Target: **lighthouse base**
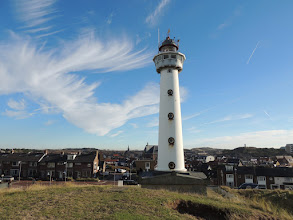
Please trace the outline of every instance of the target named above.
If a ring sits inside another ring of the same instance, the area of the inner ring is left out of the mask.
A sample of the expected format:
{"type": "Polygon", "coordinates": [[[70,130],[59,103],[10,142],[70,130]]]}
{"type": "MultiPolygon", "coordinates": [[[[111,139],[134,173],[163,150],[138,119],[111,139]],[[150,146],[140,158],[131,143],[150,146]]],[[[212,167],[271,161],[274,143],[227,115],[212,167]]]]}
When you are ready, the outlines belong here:
{"type": "Polygon", "coordinates": [[[201,172],[163,172],[156,171],[152,172],[148,172],[148,175],[142,175],[139,182],[142,188],[155,189],[164,189],[172,191],[183,192],[189,192],[203,194],[207,194],[207,186],[209,182],[205,174],[201,172]]]}

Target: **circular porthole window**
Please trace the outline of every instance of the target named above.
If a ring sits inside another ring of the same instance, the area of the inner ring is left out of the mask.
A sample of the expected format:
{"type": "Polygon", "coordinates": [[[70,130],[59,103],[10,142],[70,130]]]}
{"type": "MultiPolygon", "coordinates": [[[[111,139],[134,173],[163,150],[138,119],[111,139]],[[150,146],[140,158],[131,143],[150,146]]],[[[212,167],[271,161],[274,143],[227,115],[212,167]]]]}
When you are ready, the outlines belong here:
{"type": "Polygon", "coordinates": [[[171,111],[169,114],[168,112],[168,118],[169,120],[173,120],[174,119],[174,115],[171,111]]]}
{"type": "Polygon", "coordinates": [[[172,96],[173,94],[173,90],[171,89],[170,88],[167,92],[169,96],[172,96]]]}
{"type": "Polygon", "coordinates": [[[171,73],[171,69],[168,69],[168,73],[171,73]]]}
{"type": "Polygon", "coordinates": [[[174,162],[170,162],[168,165],[169,169],[175,169],[175,163],[174,162]]]}
{"type": "Polygon", "coordinates": [[[173,145],[175,143],[175,139],[173,137],[169,137],[171,138],[168,138],[168,141],[170,145],[173,145]]]}

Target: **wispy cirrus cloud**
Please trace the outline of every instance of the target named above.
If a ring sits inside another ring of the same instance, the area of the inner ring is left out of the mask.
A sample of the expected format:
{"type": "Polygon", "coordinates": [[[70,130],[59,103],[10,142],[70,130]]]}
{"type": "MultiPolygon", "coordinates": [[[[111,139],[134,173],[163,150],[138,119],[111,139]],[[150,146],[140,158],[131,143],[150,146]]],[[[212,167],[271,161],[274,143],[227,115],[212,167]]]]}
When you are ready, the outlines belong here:
{"type": "Polygon", "coordinates": [[[9,100],[7,104],[11,109],[18,110],[24,110],[26,108],[26,104],[24,99],[22,99],[18,101],[12,100],[14,99],[9,99],[9,100]]]}
{"type": "Polygon", "coordinates": [[[245,145],[249,146],[260,147],[274,147],[278,148],[292,142],[293,136],[293,130],[266,130],[264,131],[259,131],[240,133],[239,135],[229,136],[223,136],[212,138],[203,138],[190,141],[185,141],[185,145],[188,147],[200,147],[204,146],[222,148],[233,148],[245,145]]]}
{"type": "Polygon", "coordinates": [[[27,32],[32,33],[34,33],[48,31],[54,26],[48,24],[49,21],[56,17],[57,10],[54,6],[56,0],[15,0],[15,7],[17,16],[20,21],[24,23],[24,27],[27,32]]]}
{"type": "MultiPolygon", "coordinates": [[[[0,55],[0,95],[8,94],[20,93],[24,94],[33,101],[41,106],[34,114],[45,109],[51,109],[62,114],[65,119],[76,126],[83,129],[87,132],[99,135],[104,135],[108,133],[112,130],[121,126],[131,119],[157,113],[159,100],[159,85],[151,83],[148,84],[134,95],[124,100],[121,104],[109,103],[99,103],[94,96],[95,90],[100,84],[99,82],[91,84],[86,84],[85,79],[73,73],[79,71],[93,70],[96,72],[104,72],[130,70],[142,67],[150,63],[151,53],[144,50],[134,51],[133,45],[127,38],[116,40],[114,39],[104,42],[96,38],[93,34],[87,35],[82,35],[79,39],[60,45],[50,50],[44,50],[29,39],[25,39],[12,33],[11,41],[0,42],[0,49],[2,53],[0,55]]],[[[7,110],[3,114],[12,117],[22,117],[22,112],[7,110]]],[[[15,107],[18,105],[11,101],[9,105],[15,107]]]]}
{"type": "Polygon", "coordinates": [[[153,26],[157,23],[158,19],[158,17],[162,15],[162,11],[170,2],[170,0],[161,0],[159,4],[157,6],[153,12],[146,17],[145,22],[150,25],[153,26]]]}
{"type": "Polygon", "coordinates": [[[239,115],[230,115],[226,116],[223,118],[213,121],[206,123],[204,124],[211,124],[223,122],[237,120],[245,119],[253,117],[253,115],[251,114],[243,114],[239,115]]]}
{"type": "Polygon", "coordinates": [[[26,103],[24,99],[17,101],[13,99],[9,99],[8,103],[7,101],[7,106],[11,109],[7,109],[3,112],[0,114],[2,115],[10,117],[17,119],[24,119],[32,116],[36,113],[32,112],[28,112],[26,109],[26,103]]]}
{"type": "Polygon", "coordinates": [[[139,43],[148,39],[151,37],[151,33],[149,32],[145,32],[142,36],[138,34],[136,36],[136,45],[140,44],[139,43]]]}
{"type": "Polygon", "coordinates": [[[199,116],[200,114],[201,116],[201,112],[197,112],[199,113],[195,113],[187,116],[182,117],[182,120],[188,120],[199,116]]]}
{"type": "Polygon", "coordinates": [[[110,25],[112,23],[114,15],[113,11],[107,18],[106,23],[110,25]]]}
{"type": "Polygon", "coordinates": [[[118,136],[124,132],[123,130],[120,130],[115,133],[108,136],[113,137],[114,137],[118,136]]]}
{"type": "Polygon", "coordinates": [[[146,126],[147,127],[155,127],[159,126],[159,118],[157,117],[152,119],[151,119],[146,126]]]}
{"type": "Polygon", "coordinates": [[[129,123],[134,129],[138,128],[138,125],[135,123],[129,123]]]}
{"type": "Polygon", "coordinates": [[[53,120],[49,120],[44,123],[46,126],[49,126],[55,123],[57,121],[53,120]]]}
{"type": "Polygon", "coordinates": [[[218,25],[217,30],[220,31],[232,25],[236,17],[240,16],[242,14],[241,11],[242,8],[241,7],[237,7],[233,12],[231,16],[227,18],[224,22],[218,25]]]}
{"type": "Polygon", "coordinates": [[[30,113],[24,110],[8,110],[6,109],[5,111],[0,114],[6,116],[11,117],[17,119],[24,119],[32,116],[35,113],[30,113]]]}
{"type": "Polygon", "coordinates": [[[221,30],[229,26],[230,24],[230,22],[223,22],[225,23],[221,23],[217,28],[217,30],[221,30]]]}
{"type": "Polygon", "coordinates": [[[197,117],[206,112],[207,112],[212,109],[216,107],[212,107],[207,109],[206,109],[199,112],[197,112],[193,114],[182,117],[182,120],[189,120],[193,118],[197,117]]]}
{"type": "Polygon", "coordinates": [[[194,133],[192,134],[199,133],[202,131],[198,129],[198,128],[194,126],[186,129],[189,133],[194,133]]]}

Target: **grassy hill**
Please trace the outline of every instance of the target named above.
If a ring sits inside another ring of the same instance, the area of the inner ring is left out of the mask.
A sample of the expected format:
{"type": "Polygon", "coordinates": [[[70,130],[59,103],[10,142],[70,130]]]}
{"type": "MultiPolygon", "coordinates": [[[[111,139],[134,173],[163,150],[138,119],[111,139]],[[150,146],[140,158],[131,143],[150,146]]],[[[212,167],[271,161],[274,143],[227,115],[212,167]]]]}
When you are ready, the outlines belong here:
{"type": "Polygon", "coordinates": [[[111,186],[82,186],[72,185],[44,187],[44,186],[35,185],[25,190],[19,189],[0,190],[0,219],[245,219],[293,219],[292,207],[293,197],[293,192],[286,192],[286,202],[280,203],[277,198],[285,199],[284,195],[278,197],[279,191],[258,191],[267,193],[266,197],[258,195],[253,191],[236,191],[230,190],[229,194],[234,195],[227,198],[213,191],[209,190],[207,196],[202,196],[195,194],[183,194],[160,190],[152,190],[142,189],[138,187],[124,187],[120,188],[111,186]],[[269,198],[276,197],[276,200],[269,198]]]}
{"type": "Polygon", "coordinates": [[[281,155],[287,155],[286,151],[283,149],[265,148],[246,147],[241,147],[231,150],[223,150],[222,153],[224,155],[227,157],[247,158],[265,157],[269,157],[281,155]]]}

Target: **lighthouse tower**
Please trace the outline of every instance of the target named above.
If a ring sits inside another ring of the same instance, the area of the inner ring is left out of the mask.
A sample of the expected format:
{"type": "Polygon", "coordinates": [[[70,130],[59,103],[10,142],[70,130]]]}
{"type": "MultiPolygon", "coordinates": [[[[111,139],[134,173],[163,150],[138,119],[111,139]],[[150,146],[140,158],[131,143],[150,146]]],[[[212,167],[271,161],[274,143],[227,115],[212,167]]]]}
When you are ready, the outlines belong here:
{"type": "Polygon", "coordinates": [[[179,172],[186,171],[185,167],[184,156],[182,132],[181,107],[180,104],[179,81],[178,75],[182,71],[184,59],[186,59],[184,54],[178,52],[179,47],[175,40],[168,36],[159,47],[159,53],[152,58],[156,67],[156,71],[161,75],[160,84],[160,100],[159,123],[159,135],[157,171],[175,171],[179,172]]]}

